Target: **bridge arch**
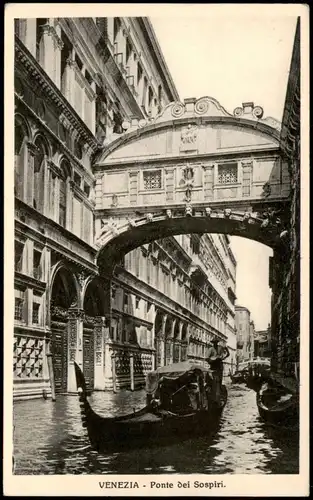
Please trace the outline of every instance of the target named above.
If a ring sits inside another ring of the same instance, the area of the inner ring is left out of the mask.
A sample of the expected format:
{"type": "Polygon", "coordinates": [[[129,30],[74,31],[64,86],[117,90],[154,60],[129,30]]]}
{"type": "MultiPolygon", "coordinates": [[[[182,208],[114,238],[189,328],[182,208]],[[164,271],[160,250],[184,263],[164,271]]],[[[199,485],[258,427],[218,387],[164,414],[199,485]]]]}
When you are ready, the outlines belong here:
{"type": "Polygon", "coordinates": [[[231,209],[217,210],[213,211],[208,207],[197,211],[194,215],[189,215],[166,211],[162,214],[153,215],[149,213],[144,217],[118,224],[111,223],[104,228],[103,233],[98,240],[98,252],[96,257],[100,275],[109,276],[113,274],[115,265],[120,261],[122,256],[140,246],[161,238],[182,234],[189,234],[218,233],[239,236],[259,242],[275,250],[281,251],[285,246],[288,240],[285,219],[276,211],[265,211],[261,214],[246,212],[232,212],[231,209]]]}
{"type": "Polygon", "coordinates": [[[160,238],[181,234],[221,233],[249,238],[276,249],[281,248],[282,242],[281,234],[286,238],[290,184],[288,166],[279,147],[280,123],[271,117],[263,118],[263,109],[251,102],[245,103],[231,114],[213,97],[203,97],[169,104],[153,119],[146,122],[131,120],[123,124],[124,134],[114,134],[106,139],[105,146],[95,165],[96,187],[96,245],[98,249],[97,262],[102,275],[110,275],[115,265],[123,255],[137,247],[160,238]]]}

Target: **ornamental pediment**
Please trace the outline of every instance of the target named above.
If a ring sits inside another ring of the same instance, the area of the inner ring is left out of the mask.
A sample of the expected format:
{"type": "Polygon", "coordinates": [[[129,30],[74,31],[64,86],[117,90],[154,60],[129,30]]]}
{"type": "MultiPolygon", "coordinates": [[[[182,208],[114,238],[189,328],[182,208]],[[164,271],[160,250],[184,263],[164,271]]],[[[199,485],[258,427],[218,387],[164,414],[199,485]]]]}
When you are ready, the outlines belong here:
{"type": "Polygon", "coordinates": [[[134,119],[123,122],[124,133],[107,138],[102,156],[98,159],[97,164],[102,165],[123,161],[147,160],[153,158],[179,156],[189,156],[201,154],[213,154],[252,148],[257,149],[278,147],[279,143],[280,123],[272,117],[263,117],[264,112],[261,106],[255,106],[253,102],[243,103],[241,107],[236,107],[232,114],[228,112],[214,99],[210,97],[204,97],[199,99],[187,99],[183,102],[176,102],[168,104],[155,118],[148,120],[140,120],[134,119]]]}

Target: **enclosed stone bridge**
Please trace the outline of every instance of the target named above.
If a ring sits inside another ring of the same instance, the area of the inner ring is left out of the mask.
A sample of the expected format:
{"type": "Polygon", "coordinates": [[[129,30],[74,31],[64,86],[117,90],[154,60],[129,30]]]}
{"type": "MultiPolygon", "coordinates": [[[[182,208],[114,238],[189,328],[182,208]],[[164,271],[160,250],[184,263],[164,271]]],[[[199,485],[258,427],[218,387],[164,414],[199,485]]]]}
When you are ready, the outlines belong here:
{"type": "Polygon", "coordinates": [[[103,152],[95,163],[96,187],[96,241],[100,274],[107,275],[113,272],[114,266],[124,254],[141,245],[166,236],[185,233],[222,233],[241,236],[258,241],[275,249],[280,246],[288,216],[286,208],[290,190],[290,182],[287,165],[280,151],[280,123],[271,117],[263,118],[263,109],[251,103],[245,103],[230,114],[212,97],[199,98],[168,104],[159,115],[149,121],[132,120],[123,124],[124,133],[120,135],[115,134],[108,139],[103,152]]]}

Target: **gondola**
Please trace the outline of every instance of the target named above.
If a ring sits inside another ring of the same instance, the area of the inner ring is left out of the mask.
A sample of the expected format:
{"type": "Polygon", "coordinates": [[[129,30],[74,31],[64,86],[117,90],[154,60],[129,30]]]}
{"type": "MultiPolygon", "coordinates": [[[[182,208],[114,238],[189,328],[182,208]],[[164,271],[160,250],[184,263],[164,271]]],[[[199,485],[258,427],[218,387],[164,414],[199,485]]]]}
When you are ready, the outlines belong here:
{"type": "Polygon", "coordinates": [[[245,370],[241,371],[237,371],[233,374],[230,375],[231,380],[232,384],[242,384],[246,383],[248,372],[245,370]]]}
{"type": "Polygon", "coordinates": [[[276,427],[288,429],[295,431],[299,431],[299,396],[288,391],[281,386],[270,381],[263,383],[260,389],[257,393],[256,399],[260,417],[268,424],[276,427]]]}
{"type": "Polygon", "coordinates": [[[226,387],[222,386],[221,397],[218,405],[211,396],[212,384],[212,377],[209,369],[187,362],[182,362],[163,367],[149,373],[147,377],[147,398],[146,405],[140,410],[127,415],[116,417],[103,417],[97,414],[91,407],[88,401],[84,376],[79,366],[75,363],[75,370],[82,422],[87,431],[92,448],[98,452],[115,449],[123,449],[167,443],[171,440],[194,437],[212,432],[216,428],[227,401],[227,392],[226,387]],[[198,392],[194,390],[197,402],[197,407],[191,406],[184,398],[188,392],[186,388],[194,386],[197,380],[198,392]]]}

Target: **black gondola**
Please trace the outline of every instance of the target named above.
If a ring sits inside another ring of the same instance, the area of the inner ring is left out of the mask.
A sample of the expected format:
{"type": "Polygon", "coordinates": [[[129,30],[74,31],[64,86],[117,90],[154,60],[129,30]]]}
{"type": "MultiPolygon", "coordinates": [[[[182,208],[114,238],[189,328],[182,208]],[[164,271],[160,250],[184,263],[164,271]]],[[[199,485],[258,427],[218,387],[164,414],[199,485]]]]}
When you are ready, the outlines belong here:
{"type": "Polygon", "coordinates": [[[227,400],[227,389],[222,385],[220,404],[217,404],[212,396],[212,375],[210,370],[187,361],[160,368],[147,375],[147,403],[145,407],[128,415],[117,417],[102,417],[93,411],[87,399],[86,386],[83,373],[75,362],[75,372],[83,425],[87,430],[92,448],[98,451],[104,451],[110,449],[121,449],[144,446],[152,444],[161,444],[164,437],[167,443],[172,438],[194,437],[212,432],[218,423],[227,400]],[[194,396],[193,400],[187,397],[193,392],[194,396]],[[190,390],[196,386],[200,389],[195,391],[190,390]]]}
{"type": "Polygon", "coordinates": [[[291,430],[298,431],[299,427],[299,396],[288,391],[279,385],[269,381],[270,382],[265,382],[257,393],[256,399],[259,412],[262,419],[268,424],[282,428],[286,428],[291,430]]]}
{"type": "Polygon", "coordinates": [[[242,384],[246,383],[248,375],[248,371],[247,370],[243,370],[241,371],[237,371],[233,374],[230,375],[230,377],[233,385],[234,384],[242,384]]]}

